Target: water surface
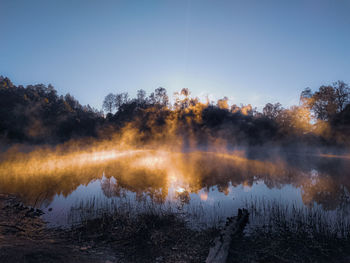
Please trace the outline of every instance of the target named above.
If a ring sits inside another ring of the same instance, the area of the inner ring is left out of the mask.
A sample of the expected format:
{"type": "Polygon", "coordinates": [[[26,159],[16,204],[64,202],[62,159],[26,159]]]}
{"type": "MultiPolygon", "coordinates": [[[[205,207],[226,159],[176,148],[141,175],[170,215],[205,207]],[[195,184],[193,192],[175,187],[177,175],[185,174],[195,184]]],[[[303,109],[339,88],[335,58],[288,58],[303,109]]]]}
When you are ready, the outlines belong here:
{"type": "Polygon", "coordinates": [[[197,151],[188,153],[151,150],[131,150],[127,151],[108,151],[60,156],[37,156],[21,160],[5,160],[0,165],[0,192],[17,194],[28,205],[39,207],[45,212],[44,219],[52,226],[66,226],[73,223],[77,223],[85,217],[121,209],[129,209],[136,213],[148,209],[166,209],[192,215],[191,220],[199,224],[215,224],[236,213],[237,209],[244,207],[253,202],[257,204],[263,200],[276,200],[280,203],[310,208],[318,208],[327,213],[342,211],[346,216],[350,210],[350,197],[349,193],[350,181],[350,162],[345,158],[336,158],[332,156],[301,155],[297,154],[275,155],[271,157],[259,158],[238,151],[223,153],[197,151]]]}

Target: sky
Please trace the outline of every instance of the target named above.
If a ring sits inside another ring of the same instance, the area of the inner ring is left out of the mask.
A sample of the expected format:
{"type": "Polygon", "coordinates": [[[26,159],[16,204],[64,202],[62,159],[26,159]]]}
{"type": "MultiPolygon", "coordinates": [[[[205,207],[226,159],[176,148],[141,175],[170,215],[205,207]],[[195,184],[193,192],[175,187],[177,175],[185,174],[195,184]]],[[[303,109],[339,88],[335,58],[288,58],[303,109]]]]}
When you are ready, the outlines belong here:
{"type": "Polygon", "coordinates": [[[279,102],[286,107],[299,103],[300,92],[307,87],[314,89],[341,80],[350,84],[350,0],[321,0],[289,1],[249,0],[241,1],[227,0],[157,0],[122,1],[62,0],[0,0],[0,75],[9,77],[15,85],[42,84],[52,84],[60,94],[70,93],[83,104],[88,104],[100,110],[103,99],[108,93],[128,92],[133,97],[138,89],[144,89],[148,94],[158,87],[165,87],[170,95],[184,88],[188,88],[194,96],[216,99],[228,96],[231,104],[251,104],[260,108],[268,102],[279,102]]]}

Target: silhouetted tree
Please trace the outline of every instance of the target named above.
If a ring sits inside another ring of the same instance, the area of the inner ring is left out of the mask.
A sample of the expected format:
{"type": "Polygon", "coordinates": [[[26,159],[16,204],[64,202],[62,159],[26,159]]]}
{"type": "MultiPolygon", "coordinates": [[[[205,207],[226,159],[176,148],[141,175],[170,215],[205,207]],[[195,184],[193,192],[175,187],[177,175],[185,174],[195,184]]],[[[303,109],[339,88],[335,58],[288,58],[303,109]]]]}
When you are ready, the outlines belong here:
{"type": "Polygon", "coordinates": [[[169,97],[168,97],[166,89],[162,87],[160,87],[156,89],[154,93],[151,93],[150,98],[149,96],[150,103],[154,105],[158,105],[164,107],[168,106],[169,101],[169,97]]]}
{"type": "Polygon", "coordinates": [[[325,121],[330,120],[338,113],[342,112],[349,103],[350,97],[350,91],[348,85],[341,81],[337,81],[333,85],[325,86],[321,86],[318,91],[314,92],[309,88],[306,88],[301,94],[301,102],[306,106],[312,110],[316,118],[320,119],[325,121]]]}
{"type": "Polygon", "coordinates": [[[83,107],[74,97],[69,94],[62,96],[58,96],[56,91],[52,85],[45,86],[44,84],[30,85],[26,87],[13,85],[8,78],[0,77],[0,139],[15,141],[26,141],[35,143],[46,142],[59,142],[71,139],[72,137],[97,136],[97,126],[101,124],[103,120],[101,113],[89,106],[83,107]]]}
{"type": "Polygon", "coordinates": [[[118,93],[120,94],[116,94],[114,98],[114,106],[117,111],[123,104],[127,104],[129,99],[129,97],[128,93],[118,93]]]}
{"type": "Polygon", "coordinates": [[[335,89],[336,96],[336,100],[338,111],[338,112],[342,112],[345,108],[350,102],[350,90],[349,85],[345,83],[342,81],[338,81],[334,83],[333,86],[335,89]]]}
{"type": "Polygon", "coordinates": [[[280,103],[270,104],[272,103],[267,103],[263,109],[263,115],[268,118],[274,120],[272,119],[276,119],[283,109],[281,104],[280,103]]]}
{"type": "Polygon", "coordinates": [[[137,100],[139,104],[145,104],[146,102],[146,91],[142,89],[141,89],[137,91],[137,100]]]}
{"type": "Polygon", "coordinates": [[[266,104],[261,113],[250,105],[229,105],[227,96],[219,100],[215,103],[201,103],[198,98],[191,97],[189,89],[183,89],[175,94],[174,107],[170,104],[166,89],[159,87],[147,98],[145,90],[138,90],[136,98],[129,98],[128,93],[108,94],[103,100],[103,110],[108,113],[105,118],[101,113],[88,105],[83,107],[71,94],[58,96],[56,91],[52,85],[47,86],[42,84],[24,86],[15,86],[8,78],[0,77],[0,140],[15,141],[35,143],[56,143],[65,141],[75,138],[95,136],[109,136],[122,130],[126,127],[138,130],[139,142],[146,143],[155,140],[175,140],[181,136],[183,148],[195,145],[203,147],[210,142],[225,140],[227,145],[244,144],[259,144],[267,142],[282,143],[288,143],[316,141],[315,137],[320,138],[318,142],[347,144],[350,133],[350,94],[348,85],[341,81],[336,82],[329,86],[322,86],[315,92],[308,88],[301,93],[301,105],[283,109],[280,103],[266,104]],[[314,121],[311,113],[320,120],[314,121]]]}
{"type": "Polygon", "coordinates": [[[115,107],[116,103],[116,95],[115,95],[111,93],[109,93],[104,99],[103,104],[102,106],[104,110],[108,113],[111,113],[115,107]]]}

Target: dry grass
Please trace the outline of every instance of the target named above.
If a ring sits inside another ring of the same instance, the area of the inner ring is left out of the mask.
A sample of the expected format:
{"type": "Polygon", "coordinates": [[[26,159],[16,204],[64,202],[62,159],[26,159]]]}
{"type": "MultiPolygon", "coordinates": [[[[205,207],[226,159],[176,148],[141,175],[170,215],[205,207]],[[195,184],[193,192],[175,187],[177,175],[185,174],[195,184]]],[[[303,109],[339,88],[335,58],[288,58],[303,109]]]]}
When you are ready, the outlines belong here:
{"type": "Polygon", "coordinates": [[[320,207],[311,208],[307,208],[294,205],[285,205],[277,201],[255,200],[250,200],[246,204],[249,209],[251,217],[251,223],[245,234],[240,240],[236,240],[232,245],[230,253],[230,262],[347,262],[350,258],[350,224],[349,219],[342,211],[335,211],[325,212],[320,207]]]}

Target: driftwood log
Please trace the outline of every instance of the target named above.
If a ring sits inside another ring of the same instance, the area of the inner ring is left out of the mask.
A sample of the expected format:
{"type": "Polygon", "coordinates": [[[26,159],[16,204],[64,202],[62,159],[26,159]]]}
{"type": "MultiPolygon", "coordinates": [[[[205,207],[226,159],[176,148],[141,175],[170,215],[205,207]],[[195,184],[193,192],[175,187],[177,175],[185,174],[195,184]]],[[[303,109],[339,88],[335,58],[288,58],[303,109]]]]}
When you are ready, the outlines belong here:
{"type": "Polygon", "coordinates": [[[205,263],[226,263],[232,238],[241,234],[243,230],[248,221],[249,217],[249,212],[245,209],[238,209],[238,214],[236,217],[232,217],[228,218],[226,224],[225,228],[221,231],[220,235],[216,238],[214,242],[214,246],[210,248],[208,256],[205,263]]]}

